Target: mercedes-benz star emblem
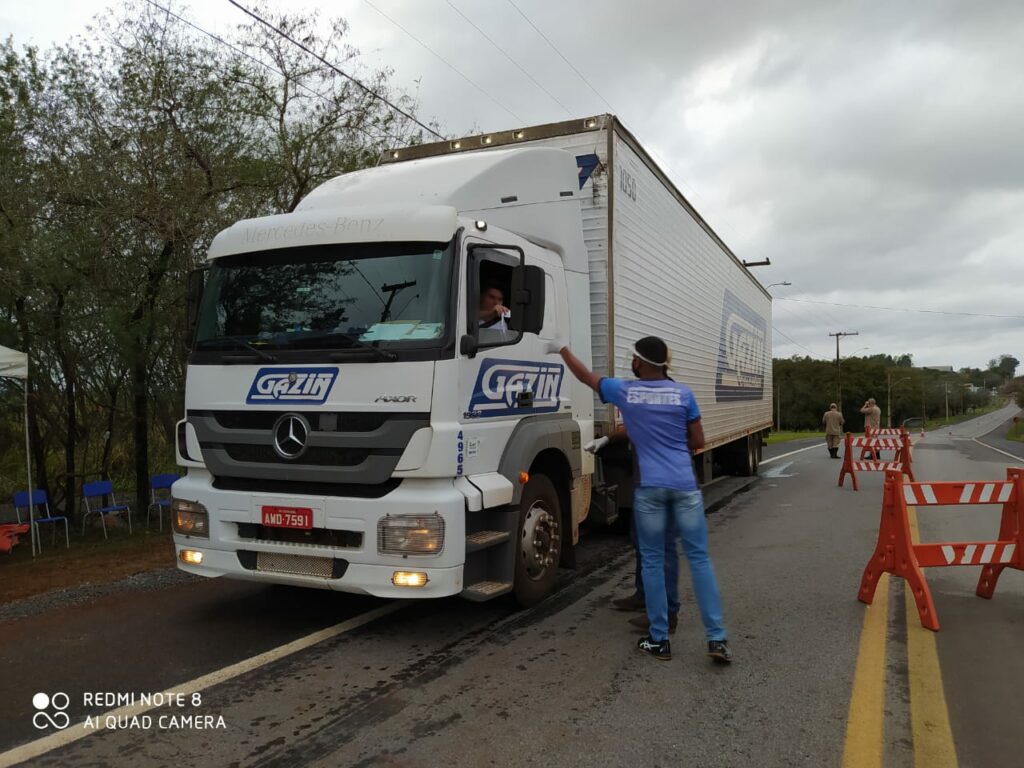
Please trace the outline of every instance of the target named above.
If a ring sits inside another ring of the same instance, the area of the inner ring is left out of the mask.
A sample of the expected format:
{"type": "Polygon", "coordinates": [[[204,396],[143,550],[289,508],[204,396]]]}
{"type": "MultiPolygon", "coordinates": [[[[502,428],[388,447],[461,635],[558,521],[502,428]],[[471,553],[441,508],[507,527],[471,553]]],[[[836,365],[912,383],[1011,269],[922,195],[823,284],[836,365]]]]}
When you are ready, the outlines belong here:
{"type": "Polygon", "coordinates": [[[275,424],[273,432],[273,446],[277,454],[287,460],[297,459],[305,451],[310,429],[308,421],[301,415],[292,413],[283,415],[275,424]]]}

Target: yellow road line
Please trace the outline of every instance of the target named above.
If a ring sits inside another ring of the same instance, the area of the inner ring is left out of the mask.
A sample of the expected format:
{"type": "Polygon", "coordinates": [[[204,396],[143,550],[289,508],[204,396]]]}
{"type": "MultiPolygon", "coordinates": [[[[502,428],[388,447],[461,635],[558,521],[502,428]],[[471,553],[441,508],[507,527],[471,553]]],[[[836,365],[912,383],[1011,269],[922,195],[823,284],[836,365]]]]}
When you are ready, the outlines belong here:
{"type": "Polygon", "coordinates": [[[873,604],[866,607],[850,703],[842,764],[843,768],[881,768],[883,760],[885,696],[885,664],[886,642],[889,602],[889,574],[883,574],[878,581],[873,604]]]}
{"type": "MultiPolygon", "coordinates": [[[[916,604],[910,589],[905,584],[905,597],[908,640],[908,673],[910,692],[910,704],[915,768],[956,768],[958,764],[948,713],[936,643],[935,633],[921,626],[916,604]]],[[[915,507],[907,507],[912,540],[915,544],[919,541],[918,523],[915,507]]]]}

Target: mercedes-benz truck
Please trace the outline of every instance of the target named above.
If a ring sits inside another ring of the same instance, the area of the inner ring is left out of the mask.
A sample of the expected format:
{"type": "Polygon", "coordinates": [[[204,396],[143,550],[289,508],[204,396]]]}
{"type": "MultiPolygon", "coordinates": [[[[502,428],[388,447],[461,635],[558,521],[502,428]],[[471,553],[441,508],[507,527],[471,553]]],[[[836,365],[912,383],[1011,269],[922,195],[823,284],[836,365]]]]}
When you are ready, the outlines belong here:
{"type": "Polygon", "coordinates": [[[193,574],[324,588],[383,597],[462,597],[481,601],[511,592],[522,605],[534,604],[552,589],[559,565],[571,565],[581,524],[589,515],[607,520],[623,505],[623,487],[584,446],[614,428],[619,416],[570,375],[548,342],[565,338],[578,357],[608,376],[629,376],[632,343],[648,334],[663,337],[673,352],[673,377],[692,386],[703,415],[706,446],[695,458],[699,475],[756,472],[763,433],[771,426],[771,297],[615,117],[602,116],[389,150],[377,166],[340,176],[317,187],[290,213],[240,221],[215,236],[204,269],[190,276],[189,351],[184,419],[178,424],[177,459],[188,473],[173,486],[173,528],[178,567],[193,574]]]}

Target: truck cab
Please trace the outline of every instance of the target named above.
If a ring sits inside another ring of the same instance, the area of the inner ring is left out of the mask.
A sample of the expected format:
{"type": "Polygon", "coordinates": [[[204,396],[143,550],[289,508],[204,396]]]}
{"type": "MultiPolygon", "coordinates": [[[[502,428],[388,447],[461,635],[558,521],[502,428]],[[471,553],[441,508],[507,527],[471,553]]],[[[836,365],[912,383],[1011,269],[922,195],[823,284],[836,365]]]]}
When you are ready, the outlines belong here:
{"type": "Polygon", "coordinates": [[[417,160],[346,174],[315,189],[292,213],[240,221],[214,238],[205,270],[190,280],[190,350],[184,418],[178,425],[177,460],[188,472],[173,488],[173,526],[178,568],[199,575],[281,583],[388,597],[438,597],[457,594],[479,601],[512,592],[523,606],[538,602],[552,588],[559,563],[568,563],[589,503],[593,458],[581,448],[594,434],[594,396],[571,377],[547,342],[564,337],[583,360],[590,362],[589,286],[574,157],[559,149],[529,147],[417,160]]]}

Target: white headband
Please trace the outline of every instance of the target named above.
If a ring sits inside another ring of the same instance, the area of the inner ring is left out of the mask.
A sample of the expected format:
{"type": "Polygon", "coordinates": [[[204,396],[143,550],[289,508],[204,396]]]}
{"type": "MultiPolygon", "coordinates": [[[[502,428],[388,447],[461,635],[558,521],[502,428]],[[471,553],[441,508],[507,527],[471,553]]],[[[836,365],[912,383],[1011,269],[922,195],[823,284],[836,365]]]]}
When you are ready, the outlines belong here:
{"type": "Polygon", "coordinates": [[[670,367],[671,353],[667,351],[667,359],[663,362],[656,362],[649,359],[640,353],[634,344],[632,348],[632,354],[643,361],[656,367],[663,367],[667,368],[670,367]]]}

